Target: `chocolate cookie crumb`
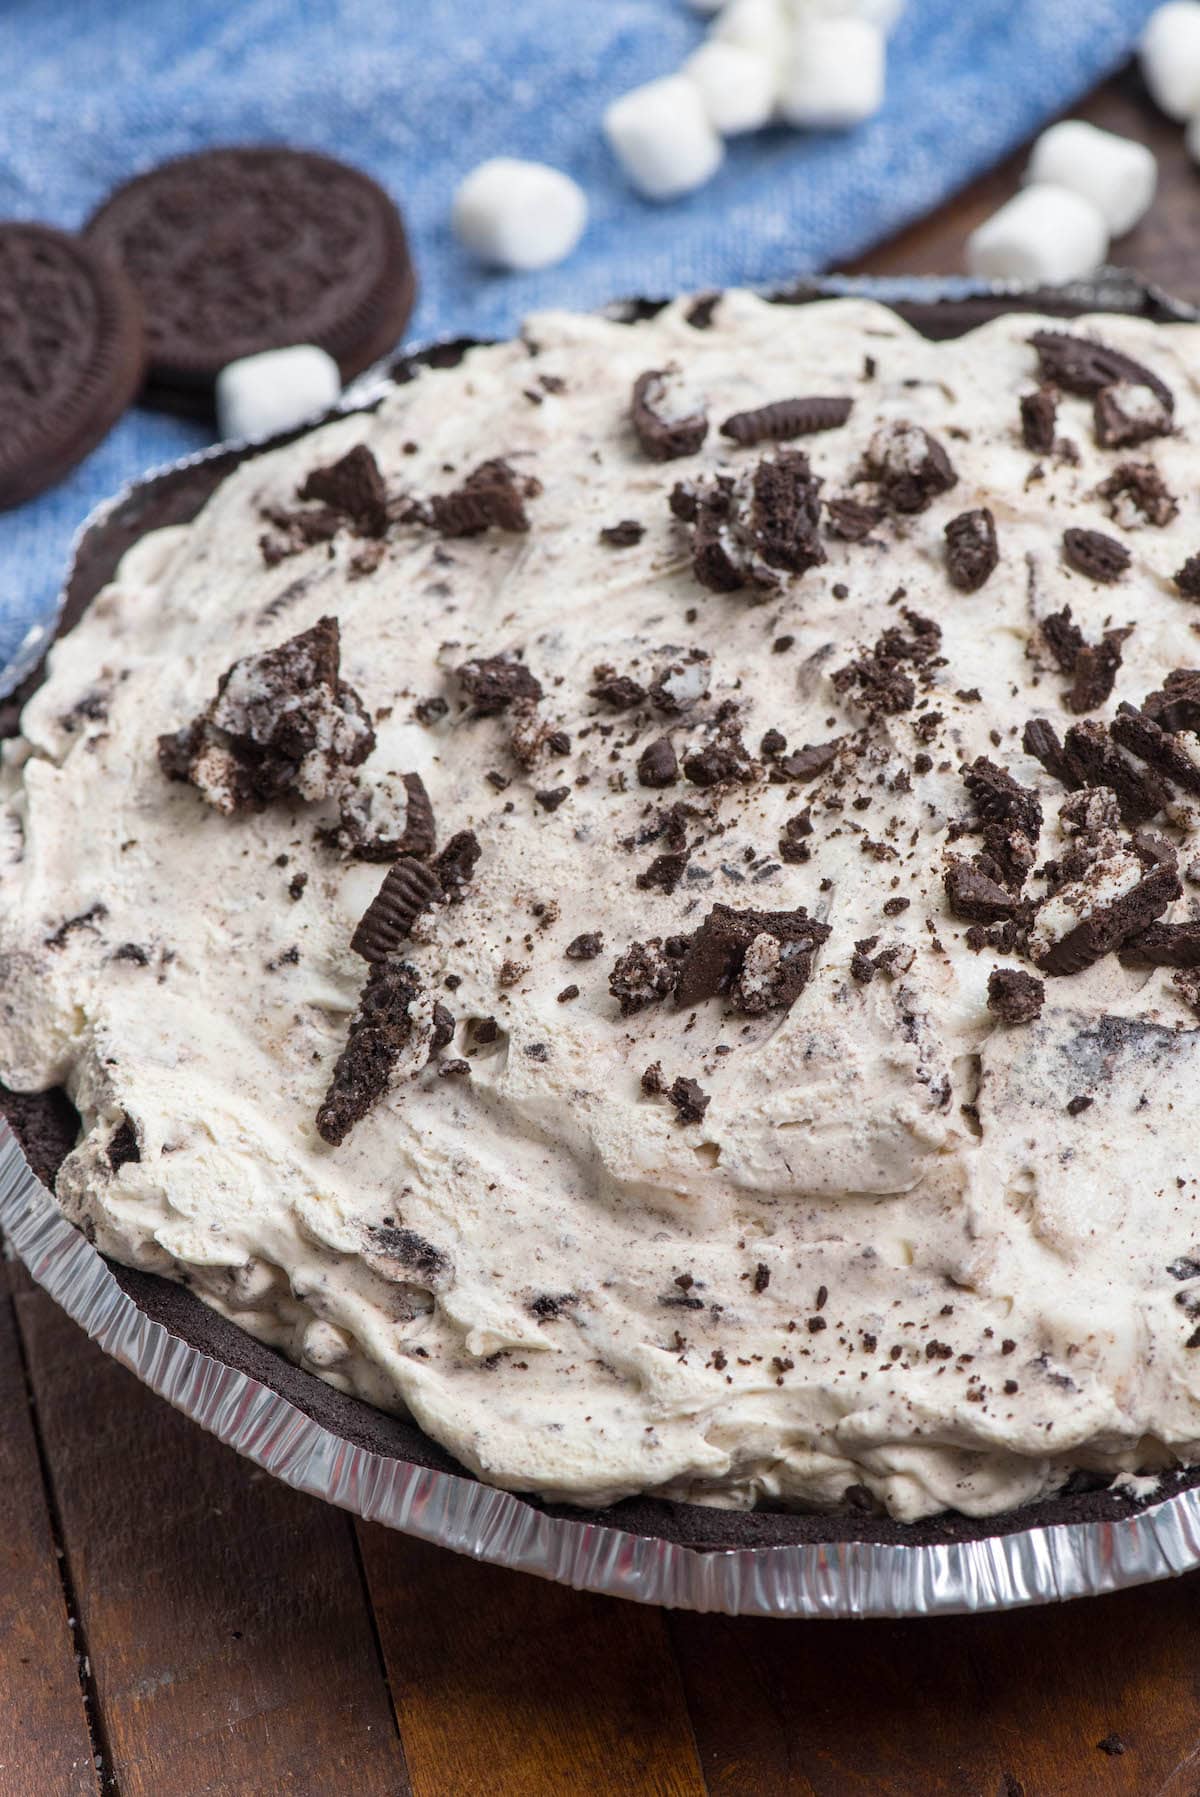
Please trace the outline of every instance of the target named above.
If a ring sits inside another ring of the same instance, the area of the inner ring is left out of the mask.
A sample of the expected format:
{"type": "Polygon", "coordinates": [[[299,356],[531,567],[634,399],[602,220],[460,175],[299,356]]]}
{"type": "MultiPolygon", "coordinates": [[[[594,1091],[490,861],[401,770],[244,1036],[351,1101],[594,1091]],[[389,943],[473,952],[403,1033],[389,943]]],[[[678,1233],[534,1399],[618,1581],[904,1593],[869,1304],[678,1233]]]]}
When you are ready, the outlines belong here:
{"type": "Polygon", "coordinates": [[[519,477],[504,459],[493,458],[477,466],[459,487],[446,494],[436,495],[428,502],[429,519],[442,537],[465,538],[482,534],[493,527],[505,532],[521,534],[531,528],[524,501],[540,492],[540,483],[531,477],[519,477]]]}
{"type": "Polygon", "coordinates": [[[375,735],[360,697],[340,677],[340,633],[337,619],[326,616],[310,629],[269,650],[236,660],[220,679],[216,695],[204,712],[183,730],[158,738],[158,760],[168,779],[191,782],[212,807],[226,815],[260,809],[289,792],[309,801],[326,797],[341,770],[362,764],[374,747],[375,735]]]}
{"type": "Polygon", "coordinates": [[[997,968],[989,974],[987,1004],[990,1012],[1008,1024],[1023,1024],[1033,1021],[1041,1011],[1045,996],[1044,982],[1029,974],[1017,970],[997,968]]]}
{"type": "Polygon", "coordinates": [[[1076,395],[1094,397],[1104,388],[1123,382],[1148,388],[1168,410],[1173,409],[1174,401],[1170,390],[1158,376],[1132,358],[1097,340],[1064,332],[1040,330],[1034,333],[1029,341],[1036,350],[1042,375],[1047,382],[1076,395]]]}
{"type": "Polygon", "coordinates": [[[130,1118],[126,1116],[110,1138],[105,1152],[110,1168],[115,1172],[126,1164],[141,1161],[141,1152],[135,1128],[130,1118]]]}
{"type": "Polygon", "coordinates": [[[752,410],[733,414],[721,425],[721,433],[743,447],[763,441],[787,441],[799,436],[835,429],[845,424],[853,408],[851,398],[831,397],[788,398],[752,410]]]}
{"type": "Polygon", "coordinates": [[[1105,500],[1110,517],[1124,528],[1134,528],[1139,521],[1161,528],[1170,524],[1179,513],[1179,501],[1169,492],[1159,470],[1151,463],[1129,463],[1122,464],[1096,488],[1097,496],[1105,500]]]}
{"type": "Polygon", "coordinates": [[[347,1043],[335,1065],[331,1083],[317,1114],[317,1131],[326,1142],[337,1147],[389,1089],[395,1068],[413,1033],[410,1007],[420,990],[420,978],[410,965],[384,962],[371,968],[355,1014],[350,1023],[347,1043]]]}
{"type": "Polygon", "coordinates": [[[418,915],[443,895],[437,876],[423,863],[412,857],[403,857],[390,868],[379,890],[356,926],[350,945],[352,952],[372,963],[383,963],[407,939],[418,915]]]}
{"type": "Polygon", "coordinates": [[[654,740],[644,749],[638,759],[637,768],[639,784],[650,789],[663,788],[676,782],[679,776],[679,767],[676,753],[670,738],[664,736],[654,740]]]}
{"type": "Polygon", "coordinates": [[[546,812],[551,813],[555,811],[570,797],[571,789],[567,785],[552,789],[537,790],[534,795],[536,801],[546,812]]]}
{"type": "Polygon", "coordinates": [[[359,443],[333,464],[312,469],[298,490],[300,499],[321,502],[349,519],[362,535],[377,538],[384,536],[388,526],[386,487],[375,457],[366,444],[359,443]]]}
{"type": "Polygon", "coordinates": [[[1181,596],[1191,601],[1200,601],[1200,554],[1194,554],[1187,559],[1173,577],[1174,583],[1181,596]]]}
{"type": "Polygon", "coordinates": [[[432,871],[450,903],[460,903],[466,886],[472,878],[482,852],[477,836],[473,830],[464,830],[453,835],[432,863],[432,871]]]}
{"type": "Polygon", "coordinates": [[[514,701],[523,699],[538,700],[544,695],[541,683],[520,660],[506,656],[469,659],[455,670],[457,677],[472,702],[474,716],[493,716],[505,711],[514,701]]]}
{"type": "Polygon", "coordinates": [[[906,421],[894,421],[879,427],[868,445],[864,472],[878,484],[881,499],[888,508],[901,513],[914,513],[926,510],[934,499],[957,484],[957,475],[944,448],[937,439],[921,427],[906,421]]]}
{"type": "Polygon", "coordinates": [[[609,979],[609,990],[618,1001],[622,1017],[628,1017],[663,999],[675,990],[679,976],[679,965],[664,954],[661,939],[655,938],[648,942],[635,942],[614,962],[609,979]]]}
{"type": "Polygon", "coordinates": [[[831,927],[809,916],[803,906],[788,912],[742,911],[717,903],[688,942],[678,978],[676,1001],[682,1007],[697,1005],[714,996],[725,996],[734,1010],[750,1015],[789,1010],[808,983],[817,949],[828,939],[831,927]]]}
{"type": "Polygon", "coordinates": [[[634,546],[641,541],[645,533],[645,527],[635,520],[625,519],[614,525],[602,527],[599,532],[599,540],[607,546],[613,548],[625,548],[634,546]]]}
{"type": "Polygon", "coordinates": [[[756,1294],[760,1294],[766,1290],[770,1284],[771,1274],[769,1267],[764,1263],[759,1262],[756,1267],[752,1281],[752,1288],[756,1294]]]}
{"type": "Polygon", "coordinates": [[[948,523],[944,530],[947,547],[947,570],[952,584],[962,592],[973,593],[984,585],[997,565],[999,557],[994,518],[990,509],[984,507],[962,513],[948,523]]]}
{"type": "Polygon", "coordinates": [[[670,416],[664,407],[668,391],[668,370],[647,370],[637,377],[633,387],[630,414],[634,430],[644,454],[654,461],[665,461],[695,454],[703,444],[708,430],[708,417],[701,411],[681,416],[670,416]]]}
{"type": "Polygon", "coordinates": [[[586,932],[575,937],[567,946],[564,952],[567,958],[574,960],[590,960],[595,958],[602,952],[603,940],[601,932],[586,932]]]}
{"type": "Polygon", "coordinates": [[[1070,566],[1088,578],[1103,584],[1113,584],[1125,573],[1131,563],[1131,554],[1126,546],[1101,532],[1070,527],[1063,533],[1062,544],[1064,558],[1070,566]]]}
{"type": "Polygon", "coordinates": [[[711,1101],[710,1095],[705,1093],[694,1079],[677,1077],[665,1094],[677,1111],[677,1121],[682,1125],[701,1122],[711,1101]]]}
{"type": "Polygon", "coordinates": [[[1054,449],[1056,428],[1057,396],[1052,387],[1043,386],[1033,392],[1022,395],[1019,402],[1023,444],[1034,454],[1049,455],[1054,449]]]}
{"type": "Polygon", "coordinates": [[[1122,1756],[1127,1750],[1127,1746],[1119,1734],[1112,1732],[1097,1743],[1098,1750],[1110,1757],[1122,1756]]]}
{"type": "Polygon", "coordinates": [[[827,529],[830,535],[848,542],[863,542],[881,521],[884,515],[883,509],[848,497],[830,499],[826,505],[827,529]]]}

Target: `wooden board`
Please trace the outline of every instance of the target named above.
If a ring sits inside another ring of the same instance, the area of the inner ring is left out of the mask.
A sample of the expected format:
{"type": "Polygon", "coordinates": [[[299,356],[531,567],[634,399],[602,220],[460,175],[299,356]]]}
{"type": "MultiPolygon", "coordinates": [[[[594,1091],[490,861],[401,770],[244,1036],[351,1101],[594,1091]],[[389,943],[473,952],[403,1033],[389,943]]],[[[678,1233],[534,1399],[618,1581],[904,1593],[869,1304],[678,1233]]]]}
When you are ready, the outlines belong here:
{"type": "MultiPolygon", "coordinates": [[[[832,1625],[671,1616],[512,1575],[370,1527],[287,1490],[211,1440],[101,1355],[19,1274],[15,1317],[0,1279],[0,1691],[0,1797],[407,1797],[609,1797],[610,1792],[682,1797],[1128,1797],[1200,1795],[1200,1576],[1059,1609],[927,1623],[832,1625]]],[[[1200,300],[1200,186],[1177,129],[1152,114],[1133,77],[1121,77],[1077,110],[1095,121],[1149,140],[1160,154],[1163,187],[1155,211],[1115,254],[1181,296],[1200,300]]],[[[955,272],[965,233],[1015,186],[1017,159],[856,265],[861,272],[955,272]]]]}

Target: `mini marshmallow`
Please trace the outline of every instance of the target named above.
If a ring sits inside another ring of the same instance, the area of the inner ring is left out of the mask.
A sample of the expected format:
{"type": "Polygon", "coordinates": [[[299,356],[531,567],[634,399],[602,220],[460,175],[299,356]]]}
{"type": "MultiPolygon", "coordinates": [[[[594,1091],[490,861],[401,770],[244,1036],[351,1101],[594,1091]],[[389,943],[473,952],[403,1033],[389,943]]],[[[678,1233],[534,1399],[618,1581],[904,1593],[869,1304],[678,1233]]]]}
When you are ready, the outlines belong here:
{"type": "Polygon", "coordinates": [[[778,69],[782,68],[788,56],[792,33],[792,23],[786,0],[730,0],[710,31],[711,38],[739,45],[756,52],[778,69]]]}
{"type": "Polygon", "coordinates": [[[880,28],[860,18],[814,15],[798,25],[780,87],[779,112],[793,126],[817,129],[845,129],[872,117],[882,106],[885,88],[886,47],[880,28]]]}
{"type": "Polygon", "coordinates": [[[258,439],[291,429],[330,409],[340,397],[342,383],[337,363],[325,350],[313,345],[299,345],[252,354],[227,364],[218,374],[215,391],[219,433],[222,439],[258,439]]]}
{"type": "Polygon", "coordinates": [[[612,102],[604,113],[603,130],[612,150],[633,186],[648,199],[667,200],[697,189],[714,174],[723,157],[723,145],[708,116],[699,87],[681,73],[651,81],[612,102]]]}
{"type": "Polygon", "coordinates": [[[814,15],[853,16],[863,19],[889,35],[894,29],[905,9],[905,0],[786,0],[794,22],[802,23],[814,15]]]}
{"type": "Polygon", "coordinates": [[[1092,202],[1071,189],[1048,183],[1026,186],[968,237],[965,249],[969,273],[989,279],[1011,279],[1055,283],[1083,276],[1104,262],[1108,249],[1108,232],[1103,214],[1092,202]]]}
{"type": "Polygon", "coordinates": [[[481,261],[503,268],[523,270],[546,268],[564,259],[577,245],[587,221],[587,200],[580,186],[565,173],[542,163],[503,157],[482,162],[464,178],[453,195],[451,225],[459,241],[481,261]]]}
{"type": "Polygon", "coordinates": [[[1130,230],[1145,213],[1153,200],[1157,179],[1157,159],[1145,145],[1098,128],[1082,120],[1065,120],[1047,129],[1035,143],[1024,179],[1031,183],[1049,183],[1070,189],[1092,202],[1103,213],[1110,233],[1116,237],[1130,230]]]}
{"type": "Polygon", "coordinates": [[[756,130],[770,122],[774,110],[777,72],[771,62],[759,52],[734,42],[710,38],[685,61],[682,71],[700,90],[710,122],[717,131],[727,136],[756,130]]]}
{"type": "Polygon", "coordinates": [[[1179,121],[1189,119],[1200,110],[1200,0],[1170,0],[1152,14],[1143,33],[1139,49],[1142,73],[1152,96],[1163,112],[1179,121]]]}

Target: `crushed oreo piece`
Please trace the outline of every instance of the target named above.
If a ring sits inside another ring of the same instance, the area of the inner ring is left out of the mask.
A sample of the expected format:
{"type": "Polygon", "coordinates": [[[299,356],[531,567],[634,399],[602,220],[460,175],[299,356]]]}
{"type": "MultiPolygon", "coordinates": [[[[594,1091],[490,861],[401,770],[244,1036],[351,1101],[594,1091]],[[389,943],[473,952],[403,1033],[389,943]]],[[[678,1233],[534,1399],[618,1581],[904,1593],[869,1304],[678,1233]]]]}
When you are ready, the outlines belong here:
{"type": "Polygon", "coordinates": [[[590,960],[595,958],[601,953],[603,946],[602,932],[585,932],[573,938],[564,951],[567,958],[574,960],[590,960]]]}
{"type": "Polygon", "coordinates": [[[1061,672],[1068,674],[1073,673],[1079,653],[1086,643],[1083,633],[1073,620],[1070,606],[1058,612],[1048,614],[1040,620],[1040,633],[1061,672]]]}
{"type": "Polygon", "coordinates": [[[711,1099],[693,1078],[677,1077],[666,1091],[666,1097],[675,1108],[678,1121],[682,1126],[702,1121],[711,1099]]]}
{"type": "Polygon", "coordinates": [[[840,497],[826,501],[826,527],[829,534],[844,541],[857,543],[864,541],[881,521],[884,515],[883,508],[869,504],[847,497],[840,497]]]}
{"type": "Polygon", "coordinates": [[[708,420],[704,411],[672,416],[665,408],[668,396],[668,370],[647,370],[637,377],[633,386],[630,414],[634,430],[643,452],[654,461],[665,461],[695,454],[703,444],[708,430],[708,420]]]}
{"type": "Polygon", "coordinates": [[[1069,789],[1073,789],[1084,783],[1068,762],[1062,742],[1053,726],[1045,719],[1031,719],[1023,726],[1022,745],[1026,752],[1040,763],[1051,776],[1069,789]]]}
{"type": "Polygon", "coordinates": [[[371,862],[392,861],[403,855],[425,860],[432,854],[437,834],[430,797],[419,775],[410,772],[398,778],[389,775],[374,782],[356,782],[341,795],[339,825],[328,833],[328,840],[348,857],[371,862]]]}
{"type": "Polygon", "coordinates": [[[1123,942],[1118,956],[1123,963],[1190,969],[1200,968],[1200,920],[1176,923],[1155,922],[1123,942]]]}
{"type": "Polygon", "coordinates": [[[720,726],[715,737],[699,749],[692,750],[684,756],[683,771],[689,781],[700,787],[750,783],[759,771],[745,746],[738,728],[730,721],[720,726]]]}
{"type": "Polygon", "coordinates": [[[534,796],[536,801],[546,812],[551,813],[555,811],[570,797],[571,788],[565,785],[560,787],[535,791],[534,796]]]}
{"type": "Polygon", "coordinates": [[[1096,340],[1064,332],[1040,330],[1034,333],[1029,341],[1036,351],[1043,378],[1063,390],[1079,396],[1094,397],[1106,388],[1123,382],[1148,388],[1168,410],[1173,410],[1174,400],[1171,391],[1159,377],[1129,356],[1096,340]]]}
{"type": "Polygon", "coordinates": [[[610,548],[625,548],[634,546],[641,541],[645,533],[645,527],[635,520],[625,519],[614,525],[602,527],[599,532],[599,540],[610,548]]]}
{"type": "Polygon", "coordinates": [[[408,938],[417,916],[442,896],[442,887],[436,875],[424,863],[406,856],[390,868],[379,890],[358,923],[351,939],[351,951],[372,963],[383,963],[408,938]]]}
{"type": "Polygon", "coordinates": [[[457,489],[431,498],[428,503],[428,516],[435,529],[444,537],[465,538],[482,534],[492,527],[510,533],[526,533],[531,526],[524,502],[541,491],[540,483],[531,476],[518,476],[504,459],[493,458],[477,466],[457,489]]]}
{"type": "Polygon", "coordinates": [[[647,942],[635,942],[614,962],[609,979],[609,990],[618,1001],[622,1017],[628,1017],[663,999],[674,991],[679,977],[679,964],[666,955],[660,939],[655,938],[647,942]]]}
{"type": "Polygon", "coordinates": [[[851,398],[818,396],[782,400],[732,415],[721,424],[721,433],[743,447],[765,441],[786,441],[801,436],[838,428],[846,422],[854,406],[851,398]]]}
{"type": "Polygon", "coordinates": [[[1107,630],[1097,645],[1082,644],[1074,662],[1072,686],[1064,697],[1067,708],[1076,714],[1082,715],[1098,709],[1111,696],[1122,661],[1123,644],[1131,633],[1132,627],[1107,630]]]}
{"type": "Polygon", "coordinates": [[[881,500],[889,509],[902,513],[924,512],[937,496],[950,490],[957,482],[957,475],[944,448],[938,440],[921,427],[905,421],[896,421],[880,426],[870,441],[865,460],[865,475],[877,483],[881,500]]]}
{"type": "Polygon", "coordinates": [[[801,748],[777,755],[769,777],[774,783],[803,784],[815,778],[834,764],[845,739],[840,737],[822,744],[804,744],[801,748]]]}
{"type": "Polygon", "coordinates": [[[477,716],[491,716],[504,712],[514,701],[524,699],[539,700],[543,693],[542,685],[522,661],[507,656],[468,659],[455,670],[457,678],[472,701],[473,714],[477,716]]]}
{"type": "Polygon", "coordinates": [[[952,584],[962,592],[973,593],[984,585],[997,565],[999,557],[994,518],[990,509],[984,507],[965,512],[952,519],[945,527],[947,571],[952,584]]]}
{"type": "Polygon", "coordinates": [[[1058,976],[1077,974],[1120,947],[1128,938],[1139,935],[1154,922],[1182,890],[1174,868],[1163,864],[1146,874],[1133,889],[1095,908],[1062,936],[1050,942],[1031,944],[1032,958],[1041,971],[1058,976]]]}
{"type": "Polygon", "coordinates": [[[642,786],[654,789],[666,787],[676,782],[679,776],[679,767],[676,753],[670,738],[664,736],[654,740],[642,751],[637,764],[638,780],[642,786]]]}
{"type": "Polygon", "coordinates": [[[1062,546],[1064,558],[1071,567],[1088,578],[1103,584],[1114,584],[1127,570],[1131,561],[1131,553],[1125,545],[1101,532],[1073,527],[1063,531],[1062,546]]]}
{"type": "Polygon", "coordinates": [[[781,572],[801,574],[828,559],[819,534],[821,480],[813,474],[807,457],[800,451],[782,450],[735,478],[722,475],[697,483],[692,496],[692,544],[694,573],[702,585],[715,592],[731,592],[749,586],[761,596],[779,589],[781,572]]]}
{"type": "Polygon", "coordinates": [[[1105,448],[1133,446],[1170,433],[1173,425],[1172,405],[1167,404],[1152,390],[1140,383],[1121,382],[1105,388],[1096,395],[1093,405],[1094,430],[1097,444],[1105,448]]]}
{"type": "Polygon", "coordinates": [[[1055,447],[1057,396],[1052,387],[1043,385],[1035,391],[1022,395],[1019,402],[1023,445],[1035,454],[1050,455],[1055,447]]]}
{"type": "Polygon", "coordinates": [[[961,919],[979,923],[1001,922],[1013,918],[1019,908],[1019,901],[1014,894],[975,862],[952,858],[944,873],[943,882],[951,913],[961,919]]]}
{"type": "Polygon", "coordinates": [[[1092,1107],[1095,1101],[1093,1097],[1081,1094],[1071,1098],[1065,1107],[1068,1114],[1073,1117],[1080,1115],[1092,1107]]]}
{"type": "Polygon", "coordinates": [[[1149,694],[1143,702],[1142,711],[1165,730],[1171,732],[1185,731],[1200,732],[1200,669],[1178,668],[1167,674],[1162,688],[1149,694]]]}
{"type": "Polygon", "coordinates": [[[1120,747],[1148,764],[1173,784],[1194,795],[1200,796],[1200,763],[1193,759],[1180,744],[1173,733],[1166,731],[1151,717],[1127,704],[1121,704],[1109,726],[1110,736],[1120,747]]]}
{"type": "Polygon", "coordinates": [[[617,711],[629,709],[642,703],[647,697],[646,689],[632,677],[618,675],[611,666],[603,665],[595,668],[593,674],[596,684],[589,689],[589,696],[617,711]]]}
{"type": "Polygon", "coordinates": [[[1097,721],[1087,720],[1068,729],[1063,746],[1063,754],[1070,787],[1108,787],[1114,792],[1124,821],[1131,827],[1149,822],[1169,799],[1169,792],[1161,777],[1151,768],[1139,769],[1118,751],[1105,727],[1097,721]]]}
{"type": "Polygon", "coordinates": [[[343,770],[360,765],[374,748],[374,732],[359,695],[340,678],[340,637],[337,619],[329,616],[277,647],[236,661],[219,680],[216,696],[202,714],[183,730],[158,738],[158,760],[168,778],[192,783],[210,805],[227,815],[261,808],[284,794],[295,794],[305,800],[322,800],[335,786],[343,770]]]}
{"type": "Polygon", "coordinates": [[[383,537],[388,527],[387,493],[383,478],[374,455],[367,445],[360,442],[333,464],[312,469],[298,490],[298,496],[303,500],[320,502],[350,520],[360,534],[375,538],[383,537]]]}
{"type": "Polygon", "coordinates": [[[1135,528],[1139,522],[1162,528],[1170,524],[1179,513],[1179,501],[1170,493],[1160,472],[1152,463],[1127,462],[1120,465],[1096,489],[1097,496],[1105,501],[1110,517],[1124,529],[1135,528]]]}
{"type": "Polygon", "coordinates": [[[898,714],[912,708],[916,698],[916,686],[906,667],[922,668],[937,652],[941,643],[941,629],[935,622],[907,609],[903,615],[909,627],[909,635],[894,625],[884,632],[869,653],[834,671],[831,677],[835,690],[841,693],[856,689],[859,702],[871,718],[898,714]]]}
{"type": "Polygon", "coordinates": [[[317,1131],[326,1142],[336,1147],[386,1093],[413,1034],[411,1007],[421,989],[419,976],[411,965],[384,962],[371,968],[350,1026],[346,1046],[337,1060],[331,1082],[317,1114],[317,1131]]]}
{"type": "Polygon", "coordinates": [[[468,829],[454,834],[432,862],[432,871],[450,903],[459,903],[464,895],[465,888],[472,878],[482,852],[480,843],[474,831],[468,829]]]}
{"type": "Polygon", "coordinates": [[[727,997],[733,1009],[749,1015],[791,1008],[809,980],[817,948],[829,938],[830,926],[808,916],[803,906],[788,912],[742,911],[717,903],[688,942],[679,973],[675,999],[682,1008],[697,1005],[714,996],[727,997]]]}
{"type": "Polygon", "coordinates": [[[1200,601],[1200,553],[1188,557],[1173,577],[1174,585],[1183,598],[1193,601],[1200,601]]]}
{"type": "Polygon", "coordinates": [[[987,1009],[1003,1021],[1010,1024],[1024,1024],[1033,1021],[1041,1011],[1045,996],[1044,982],[1032,975],[1018,970],[995,968],[989,975],[987,993],[987,1009]]]}
{"type": "Polygon", "coordinates": [[[141,1161],[141,1151],[135,1127],[131,1119],[126,1115],[110,1138],[105,1151],[110,1168],[115,1172],[127,1164],[141,1161]]]}

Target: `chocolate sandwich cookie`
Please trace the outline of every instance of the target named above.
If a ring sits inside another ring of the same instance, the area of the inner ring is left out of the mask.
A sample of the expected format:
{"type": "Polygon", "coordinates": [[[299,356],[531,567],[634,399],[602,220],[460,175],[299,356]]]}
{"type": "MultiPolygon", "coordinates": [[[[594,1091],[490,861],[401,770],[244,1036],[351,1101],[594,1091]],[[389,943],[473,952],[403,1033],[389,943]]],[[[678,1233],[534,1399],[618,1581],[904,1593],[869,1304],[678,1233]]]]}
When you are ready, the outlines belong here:
{"type": "Polygon", "coordinates": [[[149,398],[193,413],[210,409],[215,376],[229,361],[258,352],[299,343],[318,344],[337,360],[343,379],[350,379],[396,345],[411,311],[416,285],[402,220],[388,194],[363,172],[317,153],[267,146],[209,150],[164,163],[118,188],[89,220],[85,236],[122,264],[142,295],[149,348],[149,398]]]}
{"type": "Polygon", "coordinates": [[[13,507],[56,482],[94,447],[130,403],[143,378],[144,348],[141,307],[130,281],[97,248],[63,232],[35,223],[0,224],[0,508],[13,507]]]}

